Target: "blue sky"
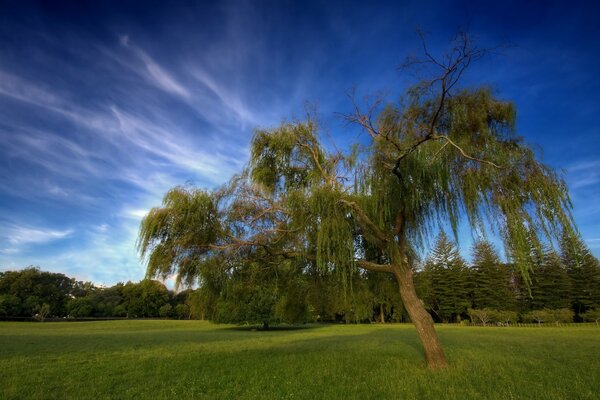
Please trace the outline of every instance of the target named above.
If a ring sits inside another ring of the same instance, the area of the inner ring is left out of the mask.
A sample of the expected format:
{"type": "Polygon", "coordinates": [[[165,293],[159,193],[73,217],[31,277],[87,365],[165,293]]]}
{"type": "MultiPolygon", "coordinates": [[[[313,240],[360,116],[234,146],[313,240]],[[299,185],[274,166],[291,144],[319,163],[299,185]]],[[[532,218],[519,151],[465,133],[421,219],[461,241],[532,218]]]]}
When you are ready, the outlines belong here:
{"type": "MultiPolygon", "coordinates": [[[[393,101],[414,77],[396,68],[407,55],[418,54],[420,43],[415,28],[425,30],[432,52],[443,51],[458,28],[467,26],[482,46],[513,44],[499,55],[490,56],[473,67],[463,81],[468,85],[487,84],[502,98],[515,102],[518,110],[518,133],[538,148],[545,162],[564,171],[574,203],[574,215],[584,239],[596,255],[600,256],[600,78],[600,29],[596,23],[600,9],[591,2],[503,2],[495,6],[456,1],[379,3],[262,1],[184,2],[177,6],[157,1],[133,2],[52,2],[0,1],[0,271],[32,265],[102,284],[141,279],[145,272],[134,248],[140,219],[151,206],[159,205],[162,195],[172,186],[189,183],[211,188],[223,183],[246,162],[252,130],[303,116],[306,102],[316,104],[324,129],[342,146],[361,138],[357,130],[347,127],[336,115],[352,109],[345,93],[354,86],[360,95],[385,91],[393,101]]],[[[464,239],[460,247],[468,254],[469,238],[464,239]]]]}

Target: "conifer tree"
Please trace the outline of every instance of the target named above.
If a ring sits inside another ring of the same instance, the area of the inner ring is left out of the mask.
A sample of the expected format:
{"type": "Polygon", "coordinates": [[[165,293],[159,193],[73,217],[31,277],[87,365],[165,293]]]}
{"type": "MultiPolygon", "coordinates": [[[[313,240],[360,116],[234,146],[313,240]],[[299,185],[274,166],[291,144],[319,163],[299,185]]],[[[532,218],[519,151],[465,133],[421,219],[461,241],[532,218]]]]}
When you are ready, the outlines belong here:
{"type": "Polygon", "coordinates": [[[600,309],[600,262],[592,254],[581,238],[581,237],[564,233],[561,239],[561,255],[562,261],[566,268],[568,273],[571,286],[570,298],[573,309],[578,315],[584,313],[590,309],[600,309]]]}
{"type": "Polygon", "coordinates": [[[430,305],[432,313],[444,322],[448,322],[456,320],[460,320],[461,316],[465,315],[469,306],[467,285],[468,273],[465,262],[460,255],[455,245],[450,241],[445,233],[441,232],[438,237],[436,242],[429,257],[425,263],[425,270],[428,275],[430,287],[430,291],[428,301],[430,305]]]}
{"type": "Polygon", "coordinates": [[[545,308],[550,309],[561,309],[570,307],[570,284],[567,272],[558,255],[555,251],[548,249],[544,249],[542,256],[537,262],[534,268],[532,276],[531,295],[531,309],[536,310],[545,308]]]}
{"type": "Polygon", "coordinates": [[[471,276],[472,298],[474,308],[479,309],[487,308],[499,310],[512,310],[514,307],[514,295],[510,288],[510,278],[508,269],[501,262],[496,250],[490,242],[484,240],[480,240],[475,243],[472,250],[473,255],[471,276]]]}

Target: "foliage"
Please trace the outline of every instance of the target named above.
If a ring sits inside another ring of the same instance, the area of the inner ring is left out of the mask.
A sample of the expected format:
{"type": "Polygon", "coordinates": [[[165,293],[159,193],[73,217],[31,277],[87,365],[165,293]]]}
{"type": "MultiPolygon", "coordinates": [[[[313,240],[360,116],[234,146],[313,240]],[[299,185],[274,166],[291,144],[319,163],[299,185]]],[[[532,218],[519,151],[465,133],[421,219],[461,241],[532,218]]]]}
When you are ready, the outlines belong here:
{"type": "Polygon", "coordinates": [[[517,321],[518,316],[516,312],[514,311],[499,310],[487,308],[481,309],[472,309],[467,310],[472,322],[481,323],[485,326],[491,322],[495,322],[499,324],[508,325],[517,321]]]}
{"type": "Polygon", "coordinates": [[[53,315],[61,316],[66,314],[66,305],[72,294],[77,291],[78,286],[82,284],[62,274],[40,271],[39,268],[29,267],[19,271],[10,271],[0,272],[0,295],[2,299],[0,303],[0,314],[3,308],[6,315],[30,317],[37,313],[43,304],[48,304],[53,315]]]}
{"type": "Polygon", "coordinates": [[[42,322],[44,322],[47,316],[50,314],[51,310],[50,305],[46,303],[43,303],[37,307],[35,311],[34,318],[42,322]]]}
{"type": "Polygon", "coordinates": [[[495,248],[488,241],[480,240],[473,245],[472,255],[473,254],[472,268],[469,281],[472,292],[472,301],[475,308],[510,309],[514,308],[514,296],[510,288],[510,277],[508,269],[501,262],[498,254],[495,248]]]}
{"type": "Polygon", "coordinates": [[[455,320],[460,321],[461,316],[465,315],[470,304],[468,297],[468,272],[465,262],[459,254],[457,249],[443,232],[441,232],[430,255],[426,260],[423,272],[425,284],[429,286],[426,290],[427,296],[423,298],[431,311],[440,321],[447,322],[455,320]]]}
{"type": "Polygon", "coordinates": [[[474,322],[481,322],[485,327],[488,323],[493,322],[494,310],[489,309],[485,308],[479,310],[469,308],[468,313],[473,323],[474,322]]]}
{"type": "MultiPolygon", "coordinates": [[[[383,101],[374,102],[365,114],[355,102],[355,113],[346,118],[361,126],[371,139],[367,146],[354,146],[351,152],[327,151],[321,139],[315,118],[283,124],[273,128],[256,130],[250,146],[250,160],[247,168],[223,187],[214,191],[177,187],[165,194],[162,207],[153,208],[141,223],[138,241],[139,252],[147,262],[147,277],[176,275],[178,283],[190,284],[212,274],[236,274],[239,265],[254,262],[276,265],[285,259],[295,259],[300,266],[312,261],[319,271],[336,273],[345,294],[358,267],[369,271],[391,273],[395,277],[406,310],[419,333],[429,365],[434,368],[445,367],[447,362],[430,317],[415,293],[413,274],[416,264],[415,250],[423,248],[432,234],[449,223],[456,239],[459,222],[463,221],[473,230],[482,233],[485,221],[501,236],[508,253],[527,283],[531,266],[531,247],[540,248],[540,241],[557,239],[561,232],[574,232],[569,195],[563,178],[538,160],[534,152],[515,132],[515,107],[498,98],[486,87],[462,88],[457,84],[468,66],[487,52],[474,46],[467,35],[459,35],[452,49],[443,57],[435,58],[425,49],[424,60],[412,60],[413,65],[436,67],[439,74],[410,88],[400,102],[381,106],[383,101]]],[[[214,319],[230,314],[241,320],[243,307],[246,318],[271,320],[278,293],[270,283],[263,289],[236,282],[227,287],[214,319]],[[236,295],[245,300],[238,306],[234,300],[236,295]]],[[[453,263],[443,271],[457,270],[447,276],[456,290],[434,295],[437,306],[433,308],[442,320],[459,319],[468,307],[467,299],[456,297],[465,282],[464,265],[453,263]]],[[[351,309],[354,321],[359,319],[360,308],[366,301],[359,290],[351,309]]]]}
{"type": "Polygon", "coordinates": [[[530,305],[532,309],[548,308],[553,309],[565,308],[570,306],[569,296],[571,291],[569,278],[567,272],[558,255],[554,251],[546,250],[539,256],[540,261],[533,264],[532,282],[531,289],[531,298],[530,305]]]}
{"type": "Polygon", "coordinates": [[[574,315],[573,311],[567,308],[559,309],[550,309],[546,308],[544,309],[531,311],[523,315],[523,320],[527,322],[535,322],[539,324],[546,322],[551,323],[562,323],[573,322],[574,315]]]}
{"type": "Polygon", "coordinates": [[[566,232],[561,239],[561,257],[570,279],[570,298],[572,307],[577,314],[581,314],[590,309],[600,309],[600,262],[592,254],[581,238],[582,237],[570,235],[566,232]]]}
{"type": "Polygon", "coordinates": [[[518,318],[518,316],[517,312],[513,311],[503,310],[496,310],[495,313],[495,320],[498,322],[506,325],[517,322],[518,318]]]}
{"type": "Polygon", "coordinates": [[[165,304],[159,308],[159,316],[163,318],[173,317],[173,311],[174,313],[173,307],[169,304],[165,304]]]}
{"type": "Polygon", "coordinates": [[[597,326],[600,321],[600,309],[591,309],[593,310],[588,310],[583,316],[584,321],[596,322],[597,326]]]}

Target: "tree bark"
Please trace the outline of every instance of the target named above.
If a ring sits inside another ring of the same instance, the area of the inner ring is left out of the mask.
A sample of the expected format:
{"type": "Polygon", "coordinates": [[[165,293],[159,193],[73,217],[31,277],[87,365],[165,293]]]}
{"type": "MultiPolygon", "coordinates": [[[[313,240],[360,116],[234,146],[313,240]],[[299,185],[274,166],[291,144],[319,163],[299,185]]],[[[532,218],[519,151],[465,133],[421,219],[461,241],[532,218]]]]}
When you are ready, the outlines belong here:
{"type": "Polygon", "coordinates": [[[380,323],[385,323],[384,307],[383,303],[380,303],[380,323]]]}
{"type": "Polygon", "coordinates": [[[430,369],[441,369],[447,367],[448,363],[442,347],[434,327],[433,320],[416,293],[413,281],[413,272],[409,265],[392,265],[393,272],[399,285],[400,295],[404,305],[412,322],[415,326],[420,340],[423,346],[424,351],[427,364],[430,369]]]}

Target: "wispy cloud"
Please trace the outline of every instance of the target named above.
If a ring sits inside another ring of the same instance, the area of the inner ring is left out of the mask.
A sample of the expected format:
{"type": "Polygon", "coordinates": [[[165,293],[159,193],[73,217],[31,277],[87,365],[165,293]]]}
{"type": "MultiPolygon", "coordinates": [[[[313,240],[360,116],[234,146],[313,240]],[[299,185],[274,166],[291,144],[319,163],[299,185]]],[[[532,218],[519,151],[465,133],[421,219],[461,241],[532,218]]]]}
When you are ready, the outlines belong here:
{"type": "Polygon", "coordinates": [[[571,189],[577,189],[599,184],[600,182],[600,160],[585,160],[573,164],[566,168],[567,172],[567,178],[569,181],[571,189]]]}
{"type": "Polygon", "coordinates": [[[128,35],[121,36],[120,43],[125,47],[131,50],[138,60],[141,61],[144,67],[142,70],[144,75],[149,82],[159,88],[169,93],[188,99],[191,96],[187,89],[153,59],[142,49],[132,44],[128,35]]]}
{"type": "Polygon", "coordinates": [[[7,225],[0,234],[11,244],[17,246],[32,244],[42,244],[64,239],[72,235],[74,231],[73,229],[59,230],[13,225],[7,225]]]}

